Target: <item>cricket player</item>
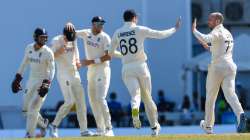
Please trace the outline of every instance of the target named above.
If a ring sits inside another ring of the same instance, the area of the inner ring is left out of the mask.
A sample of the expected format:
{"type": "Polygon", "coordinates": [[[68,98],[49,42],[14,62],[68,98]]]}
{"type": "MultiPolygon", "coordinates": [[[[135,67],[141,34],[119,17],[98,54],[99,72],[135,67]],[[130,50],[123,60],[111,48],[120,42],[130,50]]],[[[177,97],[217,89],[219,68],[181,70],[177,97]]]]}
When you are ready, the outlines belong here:
{"type": "Polygon", "coordinates": [[[141,127],[141,123],[139,119],[139,106],[142,98],[145,105],[145,110],[150,123],[150,127],[152,128],[152,136],[158,135],[160,130],[160,125],[158,122],[158,117],[157,108],[152,98],[151,93],[151,76],[146,62],[147,56],[144,51],[144,47],[143,43],[146,38],[150,38],[161,39],[166,38],[174,34],[180,25],[180,19],[177,20],[175,27],[170,29],[166,30],[159,31],[151,29],[147,27],[135,25],[137,24],[137,16],[135,11],[131,9],[124,11],[123,17],[125,22],[123,26],[117,30],[115,32],[112,39],[110,54],[113,55],[114,50],[119,47],[122,55],[121,57],[123,65],[122,70],[122,77],[125,84],[128,89],[131,96],[131,101],[132,115],[133,123],[134,127],[139,129],[141,127]]]}
{"type": "Polygon", "coordinates": [[[80,76],[78,70],[81,66],[76,38],[76,33],[74,28],[70,31],[65,26],[63,30],[63,35],[59,35],[53,38],[52,43],[52,49],[54,53],[57,69],[57,79],[59,83],[64,99],[64,103],[59,109],[54,120],[50,126],[49,124],[50,136],[58,138],[58,131],[57,127],[58,127],[62,120],[70,111],[74,104],[76,105],[76,111],[81,133],[81,136],[90,136],[94,135],[87,129],[87,115],[85,99],[84,92],[81,82],[80,76]]]}
{"type": "Polygon", "coordinates": [[[92,29],[85,29],[77,31],[77,37],[81,38],[84,42],[84,46],[86,57],[86,59],[82,61],[83,66],[88,66],[87,76],[88,84],[88,95],[90,104],[97,126],[97,131],[96,135],[105,136],[114,136],[112,129],[111,118],[109,110],[106,99],[110,82],[110,78],[111,72],[109,64],[109,60],[112,58],[108,54],[108,49],[110,48],[111,40],[108,34],[103,31],[103,26],[105,22],[103,18],[99,16],[92,17],[92,29]]]}
{"type": "Polygon", "coordinates": [[[22,76],[25,70],[28,65],[30,66],[30,73],[28,81],[26,87],[24,97],[23,105],[22,109],[25,115],[27,115],[27,121],[26,130],[27,132],[25,137],[30,138],[35,136],[34,132],[37,125],[41,128],[41,136],[46,136],[46,130],[48,123],[48,119],[43,119],[39,112],[49,90],[50,84],[53,79],[54,75],[55,68],[54,63],[54,56],[52,50],[44,44],[48,41],[47,40],[48,36],[46,30],[43,28],[36,28],[33,37],[35,42],[28,45],[25,50],[25,54],[22,62],[18,70],[14,80],[12,83],[12,91],[15,93],[22,89],[20,83],[22,79],[22,76]]]}
{"type": "Polygon", "coordinates": [[[233,60],[232,55],[234,44],[233,38],[231,34],[223,25],[223,16],[220,12],[210,13],[208,20],[208,26],[213,30],[208,34],[203,34],[199,32],[196,28],[196,19],[193,23],[192,29],[193,33],[198,40],[203,44],[204,48],[206,48],[211,51],[212,57],[211,62],[208,67],[208,72],[206,84],[206,92],[205,115],[205,120],[202,120],[200,123],[201,128],[208,134],[213,133],[214,119],[214,113],[215,103],[218,93],[220,87],[221,85],[226,99],[232,108],[237,118],[238,125],[237,126],[237,132],[245,132],[246,128],[246,117],[243,110],[241,105],[235,92],[235,83],[236,71],[237,67],[233,60]],[[211,46],[208,46],[207,43],[211,43],[211,46]]]}

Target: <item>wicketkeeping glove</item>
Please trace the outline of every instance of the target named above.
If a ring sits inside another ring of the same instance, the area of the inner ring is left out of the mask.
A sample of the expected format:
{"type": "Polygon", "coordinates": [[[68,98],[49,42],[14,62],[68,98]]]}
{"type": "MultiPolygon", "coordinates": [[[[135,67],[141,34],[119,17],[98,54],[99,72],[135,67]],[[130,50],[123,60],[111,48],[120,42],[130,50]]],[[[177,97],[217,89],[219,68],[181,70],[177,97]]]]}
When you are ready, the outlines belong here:
{"type": "Polygon", "coordinates": [[[50,81],[46,79],[44,80],[43,80],[42,84],[38,90],[38,93],[40,97],[43,97],[48,93],[50,85],[50,81]]]}
{"type": "Polygon", "coordinates": [[[22,77],[18,72],[15,76],[15,79],[13,81],[11,86],[13,94],[14,93],[18,93],[19,90],[22,90],[20,83],[23,78],[22,77]]]}

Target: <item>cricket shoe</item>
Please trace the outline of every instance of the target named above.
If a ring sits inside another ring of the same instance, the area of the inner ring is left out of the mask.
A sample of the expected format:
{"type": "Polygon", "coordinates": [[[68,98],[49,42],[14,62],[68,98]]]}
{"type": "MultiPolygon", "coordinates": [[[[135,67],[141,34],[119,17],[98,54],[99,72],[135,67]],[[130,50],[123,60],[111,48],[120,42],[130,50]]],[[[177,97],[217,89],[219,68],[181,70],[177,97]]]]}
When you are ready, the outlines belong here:
{"type": "Polygon", "coordinates": [[[45,137],[46,135],[49,122],[49,120],[48,119],[44,119],[43,123],[44,121],[43,126],[40,126],[40,134],[37,134],[36,137],[45,137]]]}
{"type": "Polygon", "coordinates": [[[105,134],[105,130],[103,130],[97,129],[97,131],[92,135],[95,136],[104,136],[105,134]]]}
{"type": "Polygon", "coordinates": [[[50,137],[54,138],[58,138],[59,137],[58,134],[58,128],[54,125],[50,124],[49,127],[49,133],[50,137]]]}
{"type": "Polygon", "coordinates": [[[114,136],[113,130],[109,128],[107,128],[105,132],[104,136],[109,136],[110,137],[114,136]]]}
{"type": "Polygon", "coordinates": [[[155,127],[151,128],[152,129],[152,133],[151,136],[158,136],[160,132],[160,130],[161,128],[159,123],[157,123],[155,127]]]}
{"type": "Polygon", "coordinates": [[[141,127],[141,123],[139,117],[139,109],[135,108],[132,109],[132,114],[133,124],[135,128],[140,129],[141,127]]]}
{"type": "Polygon", "coordinates": [[[26,133],[24,138],[32,138],[32,137],[29,133],[28,131],[27,133],[26,133]]]}
{"type": "Polygon", "coordinates": [[[247,118],[246,118],[244,113],[241,113],[240,116],[240,120],[239,124],[237,128],[237,132],[240,133],[246,133],[247,132],[246,128],[247,118]]]}
{"type": "Polygon", "coordinates": [[[206,124],[204,120],[201,120],[200,123],[201,130],[202,128],[206,134],[213,134],[213,130],[212,127],[210,127],[206,126],[206,124]]]}
{"type": "Polygon", "coordinates": [[[92,132],[88,130],[81,132],[81,136],[83,137],[87,137],[94,136],[96,135],[92,132]]]}

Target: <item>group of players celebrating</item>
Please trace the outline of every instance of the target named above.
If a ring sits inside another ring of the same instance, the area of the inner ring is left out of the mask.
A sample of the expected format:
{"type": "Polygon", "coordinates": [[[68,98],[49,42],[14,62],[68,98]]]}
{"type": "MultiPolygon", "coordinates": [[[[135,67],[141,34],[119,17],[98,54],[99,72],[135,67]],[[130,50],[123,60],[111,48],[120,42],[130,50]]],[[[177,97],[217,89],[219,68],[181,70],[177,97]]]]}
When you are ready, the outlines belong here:
{"type": "MultiPolygon", "coordinates": [[[[46,129],[49,128],[51,137],[58,137],[58,127],[63,118],[69,113],[74,104],[76,108],[77,119],[79,123],[81,136],[115,136],[112,129],[111,118],[106,99],[110,82],[111,71],[109,61],[114,57],[122,59],[122,78],[131,96],[131,105],[133,124],[135,128],[139,129],[142,126],[139,118],[139,109],[141,100],[144,102],[146,114],[152,131],[151,135],[155,136],[159,135],[160,129],[160,125],[158,122],[158,117],[157,108],[151,96],[151,76],[146,62],[147,56],[144,50],[144,39],[149,38],[162,39],[171,36],[179,29],[181,22],[180,17],[177,21],[175,27],[165,30],[160,31],[137,25],[137,13],[132,9],[128,9],[123,13],[124,25],[120,28],[116,30],[111,41],[108,34],[103,31],[105,21],[102,17],[98,16],[93,17],[91,29],[76,30],[73,23],[67,23],[63,29],[63,34],[56,36],[52,40],[50,49],[46,44],[48,37],[46,30],[42,28],[35,29],[33,37],[35,42],[30,44],[26,47],[23,60],[12,83],[12,92],[17,93],[21,88],[21,79],[26,67],[30,65],[30,75],[24,91],[24,98],[22,110],[27,119],[25,138],[35,137],[35,129],[40,127],[40,137],[46,136],[46,129]],[[55,72],[55,62],[57,69],[57,78],[64,99],[64,103],[59,109],[53,122],[49,123],[48,119],[42,117],[39,112],[50,88],[55,72]],[[84,91],[78,70],[84,66],[88,67],[87,76],[88,83],[87,88],[88,96],[90,104],[97,126],[97,131],[94,133],[88,130],[87,125],[87,115],[84,91]],[[80,60],[77,42],[78,37],[84,41],[85,59],[80,60]]],[[[242,108],[234,91],[234,82],[235,76],[229,76],[222,72],[229,68],[228,73],[235,74],[236,72],[232,67],[232,65],[236,67],[232,60],[233,39],[228,31],[222,26],[223,16],[219,13],[212,13],[209,19],[213,24],[213,31],[207,35],[202,34],[196,30],[196,20],[193,24],[193,30],[194,34],[203,46],[211,51],[213,57],[219,57],[214,59],[211,63],[214,67],[210,66],[208,79],[210,84],[207,93],[205,120],[201,120],[201,128],[208,134],[213,133],[214,113],[214,104],[218,90],[217,88],[223,83],[223,88],[227,93],[229,102],[238,117],[238,123],[237,132],[245,132],[246,119],[242,108]],[[225,53],[220,53],[224,46],[227,48],[225,53]],[[213,47],[207,45],[208,41],[213,47]],[[226,41],[230,41],[225,46],[226,41]],[[226,66],[221,68],[220,66],[226,66]]]]}

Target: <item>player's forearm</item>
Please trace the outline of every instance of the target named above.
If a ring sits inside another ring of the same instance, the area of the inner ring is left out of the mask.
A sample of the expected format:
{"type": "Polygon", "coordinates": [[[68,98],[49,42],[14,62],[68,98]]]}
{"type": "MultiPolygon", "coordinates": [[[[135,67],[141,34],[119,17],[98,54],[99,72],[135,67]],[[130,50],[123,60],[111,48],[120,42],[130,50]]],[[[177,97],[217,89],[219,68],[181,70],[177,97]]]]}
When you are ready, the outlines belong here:
{"type": "Polygon", "coordinates": [[[202,47],[206,49],[206,50],[210,50],[210,49],[209,45],[205,42],[198,38],[197,37],[198,42],[202,45],[202,47]]]}
{"type": "Polygon", "coordinates": [[[166,38],[172,35],[177,31],[176,28],[170,28],[172,29],[164,30],[163,33],[163,38],[166,38]]]}
{"type": "Polygon", "coordinates": [[[208,35],[200,33],[196,28],[193,32],[193,33],[196,38],[206,42],[207,43],[212,42],[212,35],[210,34],[206,34],[208,35]]]}
{"type": "Polygon", "coordinates": [[[124,56],[118,51],[116,50],[112,52],[109,52],[110,56],[118,58],[122,58],[124,56]]]}
{"type": "Polygon", "coordinates": [[[176,32],[176,28],[171,28],[166,30],[160,31],[155,31],[155,30],[150,33],[152,33],[154,38],[161,39],[169,37],[175,33],[176,32]]]}
{"type": "Polygon", "coordinates": [[[23,75],[24,72],[28,64],[28,60],[27,62],[26,57],[22,62],[17,72],[18,73],[21,75],[23,75]]]}
{"type": "Polygon", "coordinates": [[[115,49],[118,48],[114,46],[118,46],[117,43],[113,42],[112,44],[107,51],[109,51],[107,53],[111,56],[113,57],[122,58],[123,56],[120,52],[115,49]]]}

